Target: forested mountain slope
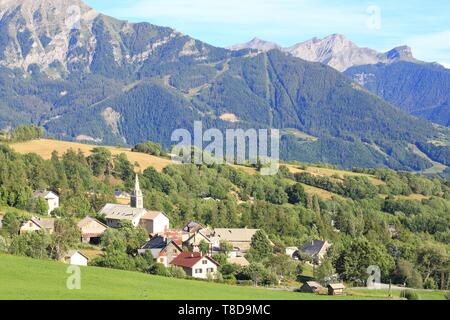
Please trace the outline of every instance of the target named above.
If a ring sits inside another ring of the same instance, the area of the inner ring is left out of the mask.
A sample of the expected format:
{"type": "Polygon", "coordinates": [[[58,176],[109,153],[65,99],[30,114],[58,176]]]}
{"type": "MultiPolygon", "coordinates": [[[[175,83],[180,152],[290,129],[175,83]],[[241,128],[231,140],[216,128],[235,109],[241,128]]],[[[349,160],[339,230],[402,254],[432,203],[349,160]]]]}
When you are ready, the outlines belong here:
{"type": "MultiPolygon", "coordinates": [[[[442,128],[435,128],[429,123],[412,117],[366,91],[332,68],[316,63],[307,62],[277,50],[261,53],[250,49],[235,51],[214,47],[170,29],[143,23],[134,24],[114,19],[98,13],[78,1],[40,1],[22,0],[18,2],[6,2],[1,4],[0,27],[2,36],[0,43],[0,128],[7,129],[20,123],[31,123],[44,126],[49,135],[70,140],[90,140],[108,144],[134,144],[147,140],[158,141],[169,147],[171,131],[178,128],[192,129],[193,120],[203,120],[204,127],[277,128],[283,129],[282,158],[318,162],[327,162],[345,167],[360,166],[392,168],[406,170],[421,170],[431,167],[430,162],[412,151],[410,145],[429,145],[430,141],[444,142],[449,134],[442,128]],[[73,4],[80,6],[80,22],[74,25],[67,24],[67,17],[58,13],[65,12],[73,4]],[[298,137],[305,133],[316,138],[313,142],[298,137]],[[233,122],[223,115],[233,116],[233,122]]],[[[441,143],[437,148],[446,150],[446,146],[441,143]]]]}

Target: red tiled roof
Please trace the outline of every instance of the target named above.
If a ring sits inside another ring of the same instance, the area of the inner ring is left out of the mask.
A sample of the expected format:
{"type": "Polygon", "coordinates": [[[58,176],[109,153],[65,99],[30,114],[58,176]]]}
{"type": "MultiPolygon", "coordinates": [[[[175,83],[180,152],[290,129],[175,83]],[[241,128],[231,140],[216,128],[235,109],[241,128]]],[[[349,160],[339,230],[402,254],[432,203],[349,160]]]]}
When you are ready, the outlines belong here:
{"type": "Polygon", "coordinates": [[[198,252],[183,252],[177,256],[170,264],[182,267],[191,268],[197,263],[204,258],[208,259],[217,265],[218,265],[218,263],[208,256],[202,256],[202,254],[198,252]]]}

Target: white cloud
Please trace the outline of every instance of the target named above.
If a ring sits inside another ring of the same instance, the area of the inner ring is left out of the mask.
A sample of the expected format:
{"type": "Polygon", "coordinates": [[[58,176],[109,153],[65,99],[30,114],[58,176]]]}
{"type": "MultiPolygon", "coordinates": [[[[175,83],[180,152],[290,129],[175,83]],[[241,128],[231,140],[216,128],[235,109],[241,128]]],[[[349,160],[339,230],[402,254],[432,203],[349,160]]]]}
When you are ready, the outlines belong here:
{"type": "Polygon", "coordinates": [[[449,67],[450,45],[450,30],[446,30],[446,31],[424,34],[417,35],[409,38],[407,41],[408,45],[412,47],[414,55],[419,59],[432,62],[439,61],[448,68],[449,67]]]}
{"type": "Polygon", "coordinates": [[[285,27],[299,27],[308,28],[333,24],[353,29],[358,23],[364,27],[367,19],[366,6],[343,5],[336,7],[322,4],[318,1],[306,0],[229,0],[225,1],[203,0],[168,0],[140,0],[130,6],[112,9],[108,11],[109,14],[135,19],[149,19],[157,17],[163,17],[168,19],[181,20],[188,22],[205,22],[250,25],[259,23],[274,24],[285,27]]]}

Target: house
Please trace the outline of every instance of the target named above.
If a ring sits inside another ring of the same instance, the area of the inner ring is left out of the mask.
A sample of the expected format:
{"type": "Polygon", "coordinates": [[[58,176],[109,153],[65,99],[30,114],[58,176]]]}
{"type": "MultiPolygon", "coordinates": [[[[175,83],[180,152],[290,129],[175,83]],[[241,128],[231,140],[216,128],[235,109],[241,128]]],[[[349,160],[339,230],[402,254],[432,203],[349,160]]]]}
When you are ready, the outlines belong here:
{"type": "Polygon", "coordinates": [[[164,213],[157,211],[148,211],[146,214],[141,217],[140,223],[149,234],[156,234],[167,231],[169,228],[169,219],[164,213]]]}
{"type": "Polygon", "coordinates": [[[218,250],[220,247],[220,242],[223,241],[229,242],[235,249],[234,251],[245,253],[250,249],[251,243],[252,238],[259,229],[247,229],[245,228],[241,229],[215,228],[211,237],[213,244],[213,250],[218,250]]]}
{"type": "Polygon", "coordinates": [[[250,265],[249,261],[244,257],[242,256],[237,256],[235,257],[231,257],[227,258],[227,263],[230,264],[234,264],[238,265],[242,267],[245,267],[250,265]]]}
{"type": "Polygon", "coordinates": [[[114,196],[118,199],[128,200],[132,197],[131,196],[129,193],[122,191],[118,191],[118,190],[114,192],[114,196]]]}
{"type": "Polygon", "coordinates": [[[91,217],[87,217],[79,221],[77,224],[81,232],[81,241],[85,243],[99,244],[101,238],[104,233],[108,228],[106,225],[95,219],[91,217]]]}
{"type": "Polygon", "coordinates": [[[327,287],[328,291],[328,295],[344,295],[345,285],[342,283],[338,283],[334,284],[329,284],[327,287]]]}
{"type": "Polygon", "coordinates": [[[208,229],[200,229],[196,232],[190,234],[189,238],[185,241],[184,240],[183,245],[188,246],[189,250],[195,252],[199,252],[200,250],[200,245],[202,242],[206,242],[209,246],[211,252],[213,249],[213,243],[211,239],[211,235],[212,231],[208,229]]]}
{"type": "Polygon", "coordinates": [[[303,284],[304,285],[300,288],[300,292],[309,293],[324,293],[328,290],[319,283],[314,281],[308,281],[303,284]]]}
{"type": "Polygon", "coordinates": [[[131,195],[130,205],[118,204],[107,204],[100,210],[99,214],[104,215],[106,219],[106,223],[108,227],[116,228],[120,227],[121,221],[130,221],[134,227],[143,226],[148,232],[150,234],[161,232],[169,228],[169,219],[162,212],[150,211],[146,210],[143,205],[143,195],[140,188],[138,175],[136,175],[135,182],[135,187],[133,192],[131,195]]]}
{"type": "Polygon", "coordinates": [[[2,222],[3,223],[4,214],[0,214],[0,230],[3,226],[2,222]]]}
{"type": "Polygon", "coordinates": [[[48,218],[40,218],[32,217],[31,219],[23,223],[20,229],[20,234],[24,234],[24,233],[37,231],[41,230],[45,230],[51,234],[54,232],[54,219],[48,218]]]}
{"type": "Polygon", "coordinates": [[[298,247],[287,247],[285,250],[285,254],[291,258],[294,259],[298,260],[298,251],[299,251],[298,247]]]}
{"type": "Polygon", "coordinates": [[[310,256],[316,264],[320,264],[320,261],[324,258],[327,253],[328,250],[331,245],[326,241],[318,240],[312,240],[314,241],[309,241],[302,246],[301,252],[305,255],[310,256]]]}
{"type": "Polygon", "coordinates": [[[41,198],[45,199],[48,205],[48,210],[47,214],[50,215],[53,210],[57,208],[59,208],[59,196],[53,192],[51,191],[35,191],[33,194],[34,198],[41,198]]]}
{"type": "Polygon", "coordinates": [[[61,260],[65,263],[67,264],[81,266],[87,266],[88,264],[89,258],[82,253],[82,252],[75,250],[71,250],[64,255],[61,260]]]}
{"type": "Polygon", "coordinates": [[[155,236],[144,244],[138,251],[139,254],[145,254],[146,252],[150,252],[157,263],[160,263],[167,267],[178,255],[182,253],[182,247],[180,246],[181,242],[168,238],[161,236],[155,236]]]}
{"type": "Polygon", "coordinates": [[[192,221],[191,221],[185,225],[182,229],[185,232],[191,233],[195,233],[199,231],[200,230],[205,229],[205,227],[199,223],[192,221]]]}
{"type": "Polygon", "coordinates": [[[181,267],[185,271],[188,276],[201,279],[208,279],[208,275],[215,278],[217,273],[218,263],[210,257],[202,254],[198,252],[182,252],[169,264],[171,265],[181,267]]]}

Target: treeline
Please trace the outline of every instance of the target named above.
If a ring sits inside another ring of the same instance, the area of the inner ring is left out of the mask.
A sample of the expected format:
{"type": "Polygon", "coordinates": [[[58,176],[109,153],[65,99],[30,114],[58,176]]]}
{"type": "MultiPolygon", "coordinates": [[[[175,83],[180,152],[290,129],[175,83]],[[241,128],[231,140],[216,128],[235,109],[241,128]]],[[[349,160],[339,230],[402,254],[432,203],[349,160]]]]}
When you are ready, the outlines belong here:
{"type": "Polygon", "coordinates": [[[33,125],[20,125],[8,132],[4,132],[0,134],[0,141],[15,142],[20,142],[38,139],[44,136],[45,132],[45,128],[33,125]]]}

